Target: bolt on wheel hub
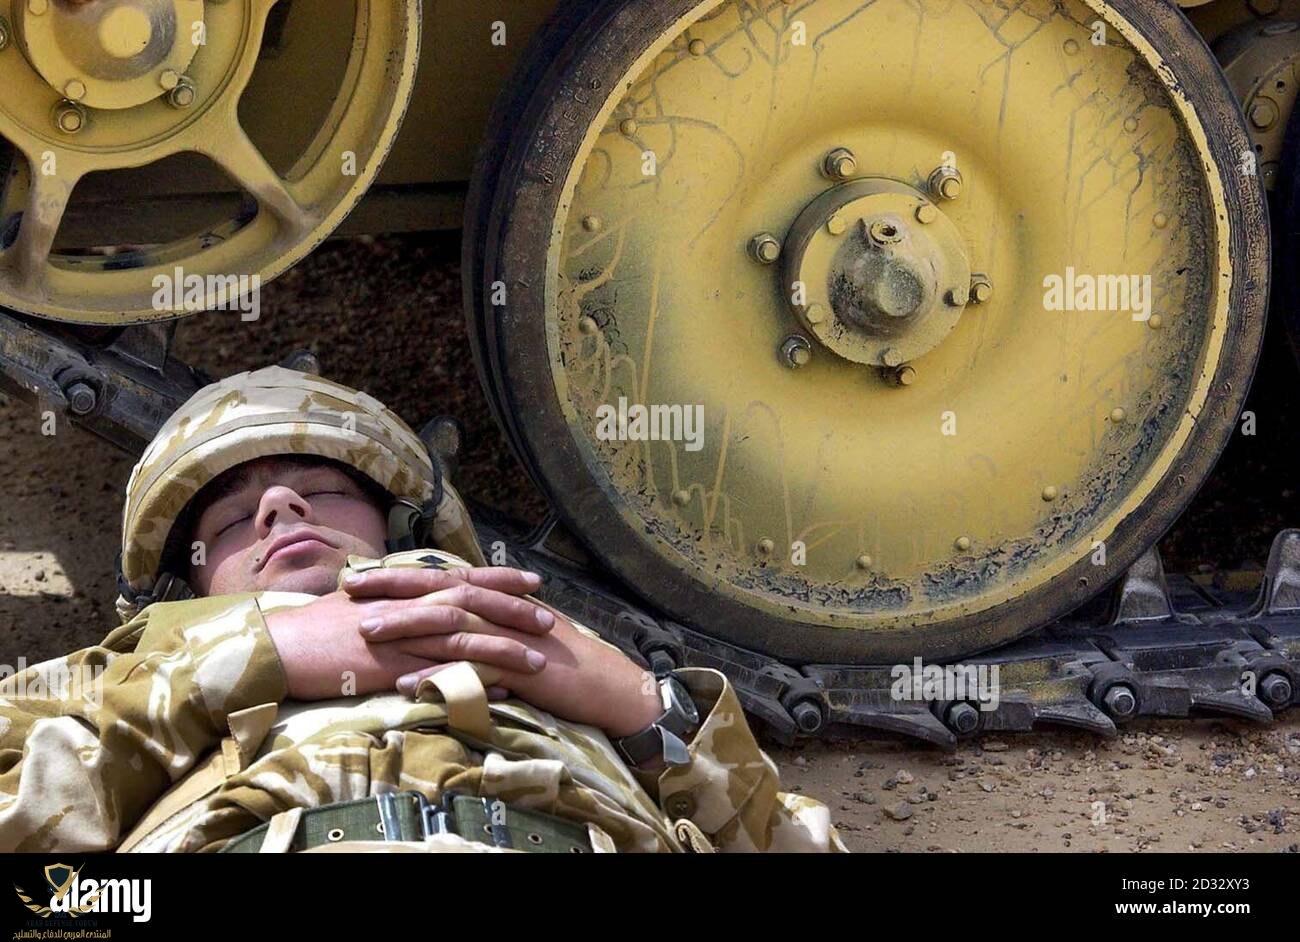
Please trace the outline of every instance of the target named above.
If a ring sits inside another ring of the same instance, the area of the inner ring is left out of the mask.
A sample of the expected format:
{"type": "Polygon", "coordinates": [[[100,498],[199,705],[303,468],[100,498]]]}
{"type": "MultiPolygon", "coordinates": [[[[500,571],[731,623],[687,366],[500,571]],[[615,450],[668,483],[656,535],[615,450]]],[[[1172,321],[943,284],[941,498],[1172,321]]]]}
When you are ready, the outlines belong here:
{"type": "Polygon", "coordinates": [[[972,271],[957,226],[924,195],[904,184],[881,178],[869,178],[842,184],[822,193],[804,208],[791,229],[782,252],[792,311],[804,327],[825,347],[845,359],[865,365],[894,367],[930,352],[955,328],[965,307],[972,271]]]}
{"type": "Polygon", "coordinates": [[[194,35],[204,22],[204,0],[94,0],[84,3],[70,3],[65,0],[31,0],[13,5],[18,35],[26,56],[43,79],[60,95],[89,107],[116,111],[144,104],[168,92],[192,62],[199,47],[194,35]]]}

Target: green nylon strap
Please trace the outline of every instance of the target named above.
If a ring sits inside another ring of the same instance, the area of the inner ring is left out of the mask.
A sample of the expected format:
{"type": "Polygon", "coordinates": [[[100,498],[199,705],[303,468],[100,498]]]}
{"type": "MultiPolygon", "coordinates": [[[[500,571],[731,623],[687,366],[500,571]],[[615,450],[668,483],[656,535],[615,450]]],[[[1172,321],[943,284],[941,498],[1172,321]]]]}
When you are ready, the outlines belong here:
{"type": "MultiPolygon", "coordinates": [[[[465,795],[449,795],[443,805],[432,810],[450,809],[450,814],[434,815],[446,824],[446,830],[468,840],[533,853],[586,853],[592,849],[586,825],[569,822],[549,814],[513,807],[497,800],[465,795]]],[[[424,825],[426,801],[416,792],[403,792],[395,795],[367,798],[304,809],[290,851],[299,851],[340,841],[421,841],[427,832],[424,825]],[[398,836],[386,834],[392,828],[398,836]]],[[[265,823],[237,837],[221,849],[223,853],[259,853],[269,824],[265,823]]]]}

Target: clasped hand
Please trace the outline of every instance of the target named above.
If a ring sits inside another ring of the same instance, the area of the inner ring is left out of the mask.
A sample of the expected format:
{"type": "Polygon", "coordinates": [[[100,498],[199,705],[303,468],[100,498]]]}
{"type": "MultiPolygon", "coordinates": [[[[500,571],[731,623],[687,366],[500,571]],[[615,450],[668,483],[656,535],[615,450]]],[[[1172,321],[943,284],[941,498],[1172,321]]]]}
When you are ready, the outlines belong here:
{"type": "Polygon", "coordinates": [[[420,679],[456,661],[467,660],[497,668],[502,676],[488,692],[492,700],[514,695],[561,718],[600,727],[613,737],[625,736],[646,728],[663,710],[654,676],[614,648],[578,631],[568,620],[526,595],[541,587],[538,575],[503,566],[444,570],[419,568],[376,569],[346,576],[343,588],[306,605],[267,614],[266,622],[284,669],[290,699],[312,700],[393,690],[412,695],[420,679]]]}

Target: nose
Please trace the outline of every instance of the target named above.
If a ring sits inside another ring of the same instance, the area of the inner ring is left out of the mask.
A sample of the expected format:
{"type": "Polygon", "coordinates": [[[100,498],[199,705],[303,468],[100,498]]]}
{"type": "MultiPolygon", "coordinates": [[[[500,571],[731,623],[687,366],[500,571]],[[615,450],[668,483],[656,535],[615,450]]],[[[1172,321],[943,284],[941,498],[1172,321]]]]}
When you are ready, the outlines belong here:
{"type": "Polygon", "coordinates": [[[259,539],[265,538],[277,523],[288,524],[299,522],[313,522],[312,508],[309,502],[290,487],[279,485],[274,485],[265,491],[260,500],[256,517],[257,535],[259,539]]]}

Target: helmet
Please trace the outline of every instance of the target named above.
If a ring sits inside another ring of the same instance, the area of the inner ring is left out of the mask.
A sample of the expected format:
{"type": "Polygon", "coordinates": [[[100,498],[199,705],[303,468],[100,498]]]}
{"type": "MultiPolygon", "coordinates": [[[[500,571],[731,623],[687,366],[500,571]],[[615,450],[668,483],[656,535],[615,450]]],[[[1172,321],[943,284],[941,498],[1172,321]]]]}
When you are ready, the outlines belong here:
{"type": "Polygon", "coordinates": [[[239,374],[200,389],[165,422],[129,475],[123,516],[117,611],[125,622],[151,602],[192,596],[178,573],[162,573],[164,549],[172,529],[196,494],[221,473],[250,460],[281,455],[310,455],[341,462],[370,479],[395,499],[389,514],[389,551],[433,545],[483,566],[485,562],[463,500],[443,478],[441,463],[433,460],[420,438],[397,416],[372,396],[311,374],[276,366],[239,374]]]}

